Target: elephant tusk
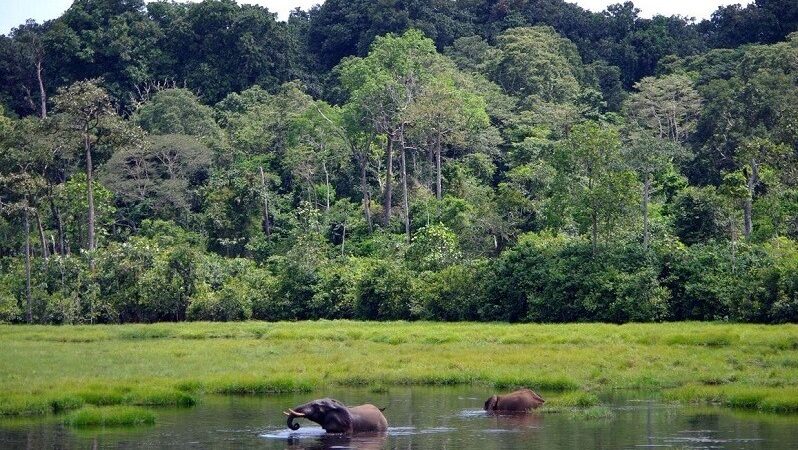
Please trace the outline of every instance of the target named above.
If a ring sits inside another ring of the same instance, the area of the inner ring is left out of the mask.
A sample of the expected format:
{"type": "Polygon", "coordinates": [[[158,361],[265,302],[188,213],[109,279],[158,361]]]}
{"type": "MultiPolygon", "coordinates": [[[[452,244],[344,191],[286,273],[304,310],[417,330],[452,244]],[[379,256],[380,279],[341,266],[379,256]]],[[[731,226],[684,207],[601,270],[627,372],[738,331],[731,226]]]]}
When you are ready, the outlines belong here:
{"type": "Polygon", "coordinates": [[[289,412],[285,411],[283,411],[283,414],[287,416],[290,416],[291,414],[289,412]]]}
{"type": "Polygon", "coordinates": [[[300,413],[299,413],[290,408],[287,410],[293,415],[299,417],[304,417],[305,415],[306,414],[300,413]]]}

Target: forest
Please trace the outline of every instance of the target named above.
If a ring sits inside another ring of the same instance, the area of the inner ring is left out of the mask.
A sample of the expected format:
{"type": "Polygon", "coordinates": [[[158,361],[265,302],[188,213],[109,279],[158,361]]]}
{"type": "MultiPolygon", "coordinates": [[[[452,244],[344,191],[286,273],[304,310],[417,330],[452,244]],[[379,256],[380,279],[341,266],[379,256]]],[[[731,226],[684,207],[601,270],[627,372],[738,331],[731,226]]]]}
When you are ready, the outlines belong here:
{"type": "Polygon", "coordinates": [[[792,0],[757,0],[748,6],[723,6],[703,22],[679,16],[643,18],[630,1],[594,14],[564,0],[329,0],[307,11],[296,9],[285,22],[264,7],[219,0],[186,3],[134,0],[76,0],[61,17],[41,24],[28,20],[0,38],[0,323],[70,324],[322,319],[620,323],[695,320],[773,323],[798,322],[798,3],[792,0]]]}

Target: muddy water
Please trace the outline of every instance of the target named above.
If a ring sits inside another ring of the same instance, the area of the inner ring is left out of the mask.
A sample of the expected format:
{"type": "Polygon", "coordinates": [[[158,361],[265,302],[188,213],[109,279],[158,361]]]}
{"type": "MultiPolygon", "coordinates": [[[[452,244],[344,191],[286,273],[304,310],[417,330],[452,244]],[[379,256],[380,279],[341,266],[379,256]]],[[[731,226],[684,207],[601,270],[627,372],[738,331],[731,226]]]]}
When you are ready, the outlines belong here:
{"type": "Polygon", "coordinates": [[[130,429],[103,429],[75,430],[64,427],[60,417],[32,420],[0,419],[0,448],[120,448],[154,448],[365,449],[456,449],[460,450],[523,449],[666,448],[798,449],[798,416],[779,416],[741,413],[724,409],[683,407],[647,400],[644,394],[604,397],[609,412],[598,417],[567,413],[534,414],[527,416],[487,416],[481,410],[482,403],[491,393],[490,389],[471,387],[444,388],[413,387],[392,389],[383,393],[373,393],[366,389],[335,389],[325,393],[260,397],[205,397],[195,408],[157,410],[157,425],[130,429]],[[314,424],[300,420],[301,428],[296,431],[287,430],[281,410],[327,394],[348,404],[371,403],[388,406],[385,413],[391,427],[384,435],[359,435],[353,436],[327,435],[314,424]]]}

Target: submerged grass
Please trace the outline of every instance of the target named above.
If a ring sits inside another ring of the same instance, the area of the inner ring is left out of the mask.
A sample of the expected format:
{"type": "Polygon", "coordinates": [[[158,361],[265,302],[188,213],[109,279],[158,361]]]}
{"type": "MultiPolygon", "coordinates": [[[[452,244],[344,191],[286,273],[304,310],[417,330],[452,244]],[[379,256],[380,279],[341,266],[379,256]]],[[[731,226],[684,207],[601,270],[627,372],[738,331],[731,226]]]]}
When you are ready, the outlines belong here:
{"type": "Polygon", "coordinates": [[[113,427],[147,425],[155,424],[155,414],[143,408],[126,406],[96,407],[89,406],[73,412],[67,415],[64,421],[65,424],[72,427],[113,427]]]}
{"type": "Polygon", "coordinates": [[[314,391],[329,386],[360,386],[384,389],[398,385],[484,385],[488,391],[504,391],[524,386],[551,394],[551,407],[573,405],[591,409],[597,406],[587,393],[610,389],[665,390],[670,398],[686,401],[710,401],[733,407],[782,412],[795,412],[793,397],[773,393],[798,391],[798,327],[707,323],[629,324],[529,324],[317,321],[285,323],[243,322],[100,326],[0,326],[0,415],[26,416],[76,410],[86,406],[191,406],[202,393],[249,395],[314,391]]]}

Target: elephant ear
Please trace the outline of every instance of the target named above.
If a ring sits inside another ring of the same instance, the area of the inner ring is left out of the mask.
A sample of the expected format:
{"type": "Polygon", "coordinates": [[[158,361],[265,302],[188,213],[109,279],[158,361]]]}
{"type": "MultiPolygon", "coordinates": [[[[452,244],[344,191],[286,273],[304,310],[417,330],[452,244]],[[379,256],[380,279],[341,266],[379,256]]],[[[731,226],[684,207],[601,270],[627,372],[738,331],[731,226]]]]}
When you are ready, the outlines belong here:
{"type": "Polygon", "coordinates": [[[498,396],[494,395],[486,401],[484,405],[484,410],[488,411],[492,411],[496,409],[496,406],[498,402],[498,396]]]}
{"type": "Polygon", "coordinates": [[[325,430],[329,432],[346,432],[352,430],[353,426],[353,418],[347,407],[337,400],[329,399],[323,403],[325,413],[323,422],[320,423],[325,430]]]}

